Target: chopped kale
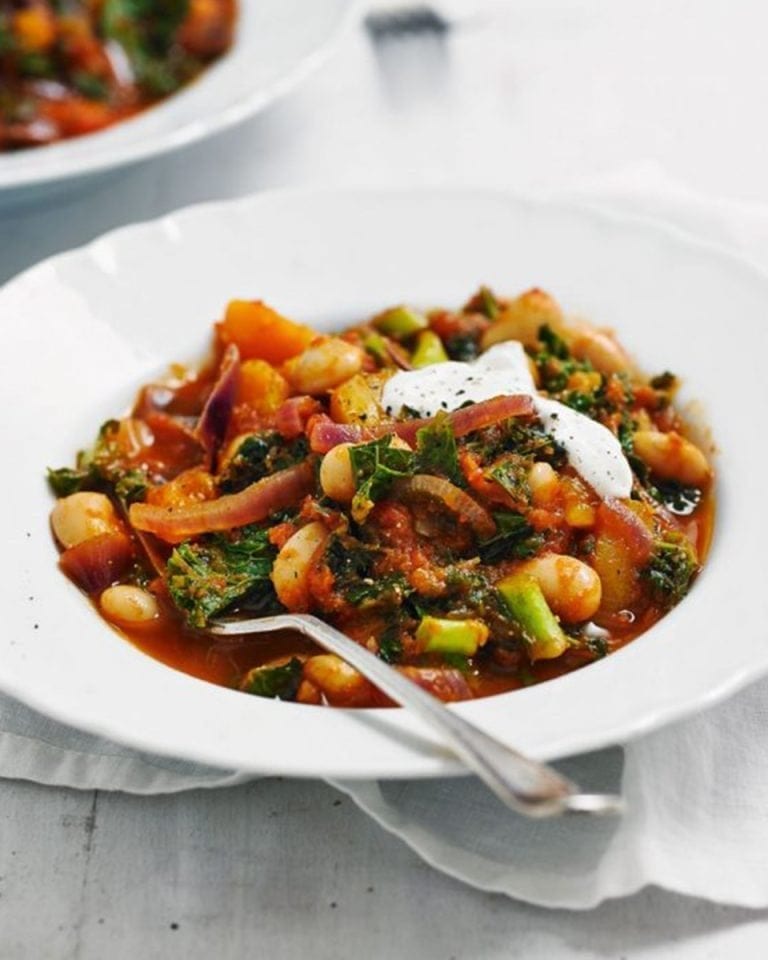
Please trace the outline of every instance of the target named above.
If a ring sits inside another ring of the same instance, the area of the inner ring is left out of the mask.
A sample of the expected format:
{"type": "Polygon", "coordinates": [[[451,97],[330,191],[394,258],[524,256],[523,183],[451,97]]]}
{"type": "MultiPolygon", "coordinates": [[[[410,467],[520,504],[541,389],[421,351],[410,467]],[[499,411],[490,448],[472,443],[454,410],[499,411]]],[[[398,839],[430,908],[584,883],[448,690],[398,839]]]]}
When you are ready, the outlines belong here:
{"type": "Polygon", "coordinates": [[[396,621],[392,621],[383,631],[379,639],[378,656],[387,663],[396,663],[401,659],[403,651],[402,644],[400,637],[400,624],[396,621]]]}
{"type": "Polygon", "coordinates": [[[324,553],[324,560],[333,575],[336,590],[344,595],[351,589],[356,589],[365,581],[372,580],[373,574],[373,555],[371,550],[353,537],[335,533],[330,536],[327,542],[324,553]]]}
{"type": "Polygon", "coordinates": [[[655,483],[648,488],[652,496],[667,507],[670,512],[680,516],[687,516],[692,514],[696,509],[701,501],[702,495],[702,489],[684,486],[674,481],[657,479],[655,483]]]}
{"type": "Polygon", "coordinates": [[[145,471],[137,468],[127,468],[115,437],[120,425],[119,421],[109,419],[102,426],[91,450],[79,452],[77,459],[77,467],[71,468],[47,469],[47,479],[54,493],[61,497],[85,490],[103,490],[113,493],[127,504],[144,498],[149,482],[145,471]]]}
{"type": "Polygon", "coordinates": [[[484,462],[491,462],[505,454],[514,454],[532,460],[546,461],[556,469],[562,467],[567,461],[566,451],[551,435],[535,424],[524,424],[512,418],[498,425],[470,435],[466,443],[467,448],[478,454],[484,462]]]}
{"type": "Polygon", "coordinates": [[[348,602],[356,606],[396,606],[400,604],[404,596],[410,589],[406,580],[402,575],[393,574],[374,578],[367,577],[349,585],[346,589],[344,594],[348,602]]]}
{"type": "Polygon", "coordinates": [[[468,362],[477,358],[480,353],[479,338],[476,333],[460,333],[448,338],[444,342],[444,346],[451,360],[468,362]]]}
{"type": "Polygon", "coordinates": [[[351,512],[356,522],[363,522],[375,503],[385,495],[395,480],[410,476],[413,471],[414,454],[411,450],[394,447],[390,435],[364,444],[360,444],[350,448],[350,458],[356,485],[356,492],[352,501],[351,512]]]}
{"type": "Polygon", "coordinates": [[[149,487],[149,483],[147,475],[145,471],[141,469],[132,469],[122,474],[117,480],[114,485],[115,493],[124,503],[128,504],[143,500],[149,487]]]}
{"type": "Polygon", "coordinates": [[[308,453],[307,439],[302,437],[287,443],[276,431],[248,435],[239,446],[218,481],[219,489],[224,493],[235,493],[255,482],[278,471],[285,469],[305,459],[308,453]]]}
{"type": "Polygon", "coordinates": [[[531,463],[529,459],[518,454],[513,453],[505,455],[494,463],[487,471],[487,475],[496,481],[513,499],[517,503],[524,505],[530,501],[530,488],[528,479],[531,463]]]}
{"type": "Polygon", "coordinates": [[[302,672],[302,661],[294,657],[282,665],[257,667],[248,672],[241,686],[241,690],[250,694],[271,699],[294,700],[296,696],[301,680],[302,672]]]}
{"type": "Polygon", "coordinates": [[[599,399],[596,393],[570,390],[564,393],[561,399],[563,403],[580,413],[591,416],[596,413],[599,403],[599,399]]]}
{"type": "Polygon", "coordinates": [[[693,579],[699,568],[695,550],[686,537],[681,534],[668,533],[662,538],[656,541],[650,561],[642,573],[649,584],[652,596],[656,602],[668,608],[674,606],[687,594],[693,579]]]}
{"type": "Polygon", "coordinates": [[[268,540],[267,531],[245,526],[231,539],[219,534],[207,535],[196,541],[186,541],[174,549],[167,563],[167,582],[170,596],[191,627],[204,628],[211,618],[221,613],[237,601],[252,605],[267,597],[274,597],[270,577],[275,550],[268,540]]]}
{"type": "Polygon", "coordinates": [[[547,354],[561,360],[566,360],[570,359],[570,351],[565,341],[546,324],[539,327],[538,338],[547,354]]]}
{"type": "Polygon", "coordinates": [[[91,468],[47,468],[47,478],[53,492],[59,497],[64,497],[83,490],[93,489],[99,482],[99,475],[91,468]]]}
{"type": "Polygon", "coordinates": [[[523,559],[534,555],[541,547],[543,543],[543,537],[535,532],[522,515],[512,512],[501,511],[493,513],[497,526],[497,534],[480,545],[479,553],[482,561],[488,564],[493,564],[505,559],[523,559]]]}
{"type": "Polygon", "coordinates": [[[570,351],[564,340],[546,324],[539,327],[538,338],[542,348],[532,354],[532,358],[538,369],[542,387],[548,392],[552,394],[560,393],[566,389],[571,374],[578,372],[592,372],[592,365],[587,361],[582,361],[571,357],[570,351]]]}
{"type": "Polygon", "coordinates": [[[450,420],[446,414],[440,412],[433,422],[417,431],[417,448],[414,463],[414,472],[440,475],[460,486],[464,485],[464,479],[459,464],[456,440],[450,420]]]}

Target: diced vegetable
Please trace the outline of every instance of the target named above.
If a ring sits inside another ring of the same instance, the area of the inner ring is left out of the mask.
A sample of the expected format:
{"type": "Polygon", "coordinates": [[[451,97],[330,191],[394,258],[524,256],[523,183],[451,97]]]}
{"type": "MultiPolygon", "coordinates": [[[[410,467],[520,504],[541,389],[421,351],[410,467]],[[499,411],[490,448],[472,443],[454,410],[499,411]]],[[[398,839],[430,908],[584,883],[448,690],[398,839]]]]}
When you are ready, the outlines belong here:
{"type": "Polygon", "coordinates": [[[419,335],[411,359],[412,367],[417,368],[448,361],[448,355],[439,336],[431,330],[424,330],[419,335]]]}
{"type": "Polygon", "coordinates": [[[240,371],[240,380],[237,395],[238,402],[246,404],[258,412],[264,414],[273,414],[290,395],[290,387],[284,377],[267,361],[259,359],[250,359],[241,364],[240,371]]]}
{"type": "Polygon", "coordinates": [[[368,426],[373,426],[379,423],[383,415],[383,411],[374,393],[365,377],[361,374],[357,374],[332,391],[330,402],[330,415],[334,421],[346,424],[359,423],[368,426]]]}
{"type": "Polygon", "coordinates": [[[489,635],[489,630],[486,624],[476,619],[450,620],[425,615],[421,620],[416,633],[416,638],[424,652],[433,652],[473,656],[486,641],[489,635]]]}
{"type": "Polygon", "coordinates": [[[405,305],[401,305],[388,309],[374,318],[373,324],[378,331],[396,339],[406,339],[428,327],[428,320],[423,314],[405,305]]]}
{"type": "Polygon", "coordinates": [[[497,588],[501,597],[513,618],[521,627],[528,645],[529,656],[532,661],[554,659],[562,655],[568,647],[568,639],[555,616],[550,609],[538,584],[533,578],[524,574],[513,574],[498,583],[497,588]]]}
{"type": "Polygon", "coordinates": [[[279,364],[299,354],[307,348],[316,335],[310,328],[292,321],[278,313],[262,301],[233,300],[228,305],[224,319],[219,326],[220,335],[225,343],[233,343],[238,347],[243,360],[260,359],[273,364],[279,364]]]}

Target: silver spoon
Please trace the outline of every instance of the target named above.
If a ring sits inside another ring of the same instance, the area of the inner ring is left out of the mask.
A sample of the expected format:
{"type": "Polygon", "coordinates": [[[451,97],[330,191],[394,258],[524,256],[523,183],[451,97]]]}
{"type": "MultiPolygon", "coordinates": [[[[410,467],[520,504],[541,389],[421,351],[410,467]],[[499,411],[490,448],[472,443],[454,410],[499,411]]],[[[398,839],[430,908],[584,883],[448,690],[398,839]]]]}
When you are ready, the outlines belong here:
{"type": "Polygon", "coordinates": [[[545,764],[530,759],[489,736],[363,647],[317,617],[304,614],[283,614],[264,618],[213,621],[209,630],[216,635],[235,635],[271,632],[284,629],[295,630],[309,637],[321,647],[338,655],[397,703],[409,709],[436,730],[453,753],[488,786],[503,803],[517,812],[533,817],[548,817],[570,812],[596,814],[618,814],[624,809],[621,797],[609,794],[580,794],[576,785],[545,764]]]}

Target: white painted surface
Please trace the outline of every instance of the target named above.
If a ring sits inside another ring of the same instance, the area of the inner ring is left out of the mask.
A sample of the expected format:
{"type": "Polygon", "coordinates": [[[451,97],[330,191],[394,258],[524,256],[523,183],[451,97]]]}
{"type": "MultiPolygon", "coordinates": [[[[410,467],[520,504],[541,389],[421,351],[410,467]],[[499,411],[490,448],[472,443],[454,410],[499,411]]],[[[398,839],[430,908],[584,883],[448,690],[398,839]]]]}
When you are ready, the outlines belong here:
{"type": "MultiPolygon", "coordinates": [[[[159,214],[185,203],[286,183],[471,182],[554,185],[644,161],[657,161],[672,175],[709,194],[768,201],[767,61],[764,54],[768,9],[759,2],[703,0],[520,0],[496,5],[491,15],[453,37],[447,59],[428,44],[392,49],[374,58],[366,38],[352,34],[336,58],[297,95],[243,128],[182,155],[132,170],[37,210],[20,210],[0,220],[0,278],[118,224],[159,214]]],[[[8,781],[0,783],[0,959],[57,958],[279,958],[508,958],[733,958],[756,960],[768,954],[768,913],[721,907],[653,891],[582,914],[543,911],[470,890],[431,871],[403,847],[323,784],[271,780],[225,791],[148,799],[47,789],[8,781]]]]}

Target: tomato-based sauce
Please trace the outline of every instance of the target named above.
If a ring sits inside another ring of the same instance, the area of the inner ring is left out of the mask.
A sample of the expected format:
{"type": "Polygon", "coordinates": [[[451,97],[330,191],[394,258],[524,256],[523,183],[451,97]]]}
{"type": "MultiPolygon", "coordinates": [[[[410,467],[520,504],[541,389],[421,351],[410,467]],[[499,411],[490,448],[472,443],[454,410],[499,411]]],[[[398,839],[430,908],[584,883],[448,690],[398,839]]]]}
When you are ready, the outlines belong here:
{"type": "Polygon", "coordinates": [[[678,380],[669,372],[650,378],[640,373],[612,335],[567,319],[553,299],[538,289],[506,300],[484,288],[457,312],[394,307],[336,336],[321,335],[259,302],[233,301],[215,330],[212,362],[197,372],[176,368],[166,381],[142,387],[130,415],[104,424],[93,447],[73,467],[50,472],[51,484],[60,498],[51,518],[64,570],[94,601],[95,608],[139,649],[177,670],[245,693],[334,706],[380,706],[389,701],[346,664],[291,632],[222,639],[207,631],[216,618],[309,612],[320,616],[445,701],[488,696],[549,680],[611,654],[650,628],[686,595],[705,559],[713,532],[715,502],[711,466],[673,406],[678,380]]]}

